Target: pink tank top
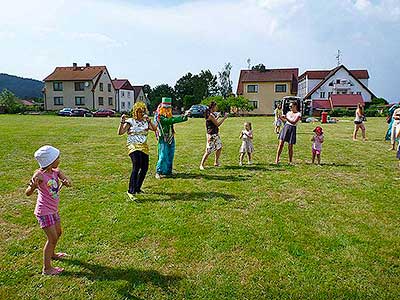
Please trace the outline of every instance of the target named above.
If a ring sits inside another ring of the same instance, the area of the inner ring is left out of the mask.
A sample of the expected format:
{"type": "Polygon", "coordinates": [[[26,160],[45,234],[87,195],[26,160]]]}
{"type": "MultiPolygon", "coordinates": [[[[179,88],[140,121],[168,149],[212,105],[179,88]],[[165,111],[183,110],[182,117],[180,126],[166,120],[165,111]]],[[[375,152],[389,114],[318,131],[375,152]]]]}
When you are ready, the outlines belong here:
{"type": "Polygon", "coordinates": [[[43,181],[39,184],[38,189],[38,194],[36,206],[34,212],[35,216],[43,216],[51,214],[54,214],[58,212],[59,196],[59,169],[53,169],[52,172],[48,173],[41,171],[39,171],[43,177],[43,181]]]}

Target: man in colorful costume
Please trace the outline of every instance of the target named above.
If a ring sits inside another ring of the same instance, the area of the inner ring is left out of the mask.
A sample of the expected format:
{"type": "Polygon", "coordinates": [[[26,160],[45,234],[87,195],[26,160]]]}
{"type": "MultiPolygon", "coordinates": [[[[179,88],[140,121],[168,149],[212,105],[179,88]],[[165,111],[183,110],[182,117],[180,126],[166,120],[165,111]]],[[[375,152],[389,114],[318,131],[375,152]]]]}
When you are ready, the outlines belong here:
{"type": "Polygon", "coordinates": [[[186,115],[175,117],[172,116],[172,99],[170,98],[163,97],[161,103],[158,107],[154,118],[157,125],[157,130],[156,134],[158,141],[158,160],[156,168],[156,178],[160,179],[161,177],[172,174],[173,161],[174,157],[175,148],[174,129],[173,124],[183,122],[188,120],[186,115]]]}

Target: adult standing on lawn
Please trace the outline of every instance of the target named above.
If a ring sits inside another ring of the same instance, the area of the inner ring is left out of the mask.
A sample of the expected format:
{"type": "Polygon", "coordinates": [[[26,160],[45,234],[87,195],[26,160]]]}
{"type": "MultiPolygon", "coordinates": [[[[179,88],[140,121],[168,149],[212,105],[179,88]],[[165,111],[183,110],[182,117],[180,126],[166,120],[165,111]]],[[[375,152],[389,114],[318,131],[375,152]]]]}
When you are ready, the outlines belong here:
{"type": "Polygon", "coordinates": [[[156,127],[145,113],[147,112],[146,104],[142,102],[136,102],[132,110],[132,118],[127,119],[126,115],[122,115],[120,124],[118,128],[118,135],[128,134],[127,141],[127,147],[132,163],[132,170],[129,182],[129,188],[127,192],[130,199],[133,200],[135,194],[143,193],[142,192],[141,188],[147,172],[148,171],[149,157],[149,148],[147,142],[148,129],[155,131],[156,127]]]}
{"type": "Polygon", "coordinates": [[[297,102],[293,102],[289,104],[290,111],[285,114],[287,115],[280,117],[286,122],[282,130],[279,135],[279,142],[277,150],[275,164],[279,164],[280,160],[280,156],[282,152],[285,142],[289,143],[288,144],[289,164],[292,164],[293,158],[293,145],[296,144],[296,134],[297,124],[301,119],[301,114],[298,110],[297,106],[297,102]]]}
{"type": "Polygon", "coordinates": [[[366,129],[364,123],[365,118],[364,114],[363,105],[360,103],[359,103],[356,110],[354,122],[355,125],[353,135],[353,140],[356,141],[357,139],[357,133],[360,128],[361,128],[363,141],[367,140],[366,139],[366,129]]]}
{"type": "Polygon", "coordinates": [[[163,97],[162,100],[157,109],[155,117],[155,121],[157,125],[157,129],[156,133],[158,140],[158,160],[156,168],[156,178],[160,179],[165,176],[171,175],[172,173],[173,164],[175,149],[175,133],[174,129],[173,124],[183,122],[188,120],[187,115],[183,115],[176,117],[172,116],[172,98],[163,97]]]}
{"type": "Polygon", "coordinates": [[[215,113],[217,109],[217,105],[216,102],[212,101],[207,109],[205,113],[206,124],[207,134],[207,142],[206,149],[201,161],[200,166],[200,170],[204,170],[204,166],[205,162],[210,154],[215,151],[215,157],[214,166],[220,166],[219,158],[221,154],[222,148],[222,143],[219,134],[219,128],[222,124],[227,118],[228,114],[226,112],[223,118],[219,120],[219,117],[216,116],[215,113]]]}

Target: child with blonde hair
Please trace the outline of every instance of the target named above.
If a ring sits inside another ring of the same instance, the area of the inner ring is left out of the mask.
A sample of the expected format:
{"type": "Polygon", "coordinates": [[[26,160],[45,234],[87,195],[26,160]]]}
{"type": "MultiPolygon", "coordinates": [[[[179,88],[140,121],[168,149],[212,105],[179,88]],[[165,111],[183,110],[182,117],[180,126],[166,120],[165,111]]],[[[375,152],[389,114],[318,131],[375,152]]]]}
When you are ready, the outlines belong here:
{"type": "Polygon", "coordinates": [[[64,268],[52,267],[51,260],[60,259],[68,255],[65,253],[54,253],[55,248],[62,232],[58,207],[59,203],[59,193],[62,186],[71,187],[71,182],[58,167],[60,160],[60,151],[56,148],[47,145],[38,149],[34,154],[34,156],[38,163],[40,168],[36,170],[31,179],[25,192],[28,197],[33,194],[35,190],[38,190],[37,202],[34,212],[40,226],[44,231],[47,237],[47,241],[43,250],[43,264],[42,275],[57,275],[63,272],[64,268]]]}
{"type": "Polygon", "coordinates": [[[240,148],[240,158],[239,165],[242,166],[243,164],[243,159],[246,153],[247,153],[248,159],[248,163],[250,166],[253,162],[252,161],[252,155],[254,151],[253,141],[252,143],[253,137],[252,126],[250,122],[245,122],[244,124],[244,128],[241,132],[239,138],[242,139],[242,144],[240,148]]]}

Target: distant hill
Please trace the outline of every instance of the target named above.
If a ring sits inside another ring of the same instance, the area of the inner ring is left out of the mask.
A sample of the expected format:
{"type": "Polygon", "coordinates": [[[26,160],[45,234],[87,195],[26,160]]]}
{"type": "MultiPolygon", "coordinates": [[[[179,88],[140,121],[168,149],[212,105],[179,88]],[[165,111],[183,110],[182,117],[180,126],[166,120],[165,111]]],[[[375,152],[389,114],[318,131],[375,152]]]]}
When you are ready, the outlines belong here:
{"type": "Polygon", "coordinates": [[[0,93],[3,89],[7,89],[14,93],[19,99],[24,99],[43,98],[42,90],[45,84],[41,81],[33,79],[29,79],[11,75],[0,73],[0,93]]]}

